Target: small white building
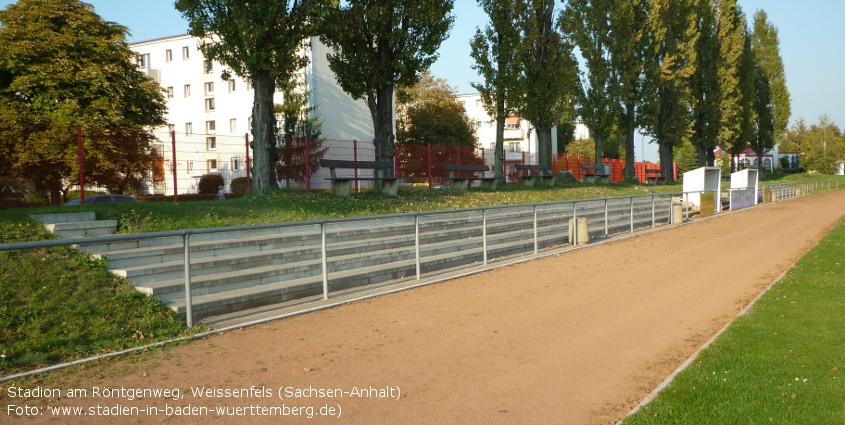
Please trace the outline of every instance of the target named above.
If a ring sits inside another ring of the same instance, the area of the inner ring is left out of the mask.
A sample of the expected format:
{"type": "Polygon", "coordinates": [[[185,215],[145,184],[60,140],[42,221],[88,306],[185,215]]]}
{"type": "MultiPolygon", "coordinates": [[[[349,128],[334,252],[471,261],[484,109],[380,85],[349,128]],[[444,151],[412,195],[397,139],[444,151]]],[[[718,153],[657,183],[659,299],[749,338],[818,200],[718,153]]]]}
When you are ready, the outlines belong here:
{"type": "MultiPolygon", "coordinates": [[[[139,68],[160,84],[165,92],[168,110],[166,118],[168,126],[154,130],[161,142],[156,148],[161,158],[158,172],[153,173],[154,184],[149,189],[149,193],[174,195],[172,142],[170,132],[175,131],[176,159],[175,170],[178,193],[196,193],[199,180],[203,174],[218,173],[223,176],[228,192],[230,183],[234,178],[246,176],[247,138],[251,139],[251,119],[254,96],[254,91],[248,80],[233,74],[229,80],[222,80],[223,65],[212,61],[207,61],[198,47],[200,39],[189,35],[179,35],[130,44],[130,48],[139,55],[139,68]]],[[[296,75],[311,93],[308,106],[316,106],[312,113],[322,121],[322,137],[332,141],[371,140],[373,136],[371,116],[365,102],[353,100],[338,85],[326,59],[327,47],[315,37],[302,44],[310,63],[296,75]]],[[[312,178],[312,188],[321,188],[324,183],[323,169],[312,178]]],[[[274,103],[284,103],[282,93],[276,92],[274,103]]]]}
{"type": "MultiPolygon", "coordinates": [[[[536,131],[527,120],[515,116],[506,118],[504,134],[505,161],[521,161],[524,152],[530,156],[535,156],[537,151],[537,142],[536,131]]],[[[462,103],[471,122],[476,127],[478,147],[485,149],[485,155],[493,155],[486,153],[494,151],[496,138],[496,120],[489,115],[483,105],[481,95],[477,93],[457,94],[458,101],[462,103]]],[[[578,123],[575,130],[574,139],[589,139],[589,130],[585,125],[578,123]]],[[[557,137],[557,128],[552,130],[552,153],[564,153],[558,151],[555,141],[557,137]]]]}

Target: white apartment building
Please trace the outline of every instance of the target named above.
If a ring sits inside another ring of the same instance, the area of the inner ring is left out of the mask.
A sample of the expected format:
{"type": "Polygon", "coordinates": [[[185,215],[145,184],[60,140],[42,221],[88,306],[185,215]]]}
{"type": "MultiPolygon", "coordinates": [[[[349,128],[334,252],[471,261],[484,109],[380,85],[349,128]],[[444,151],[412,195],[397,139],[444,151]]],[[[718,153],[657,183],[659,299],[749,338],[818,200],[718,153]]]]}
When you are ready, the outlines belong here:
{"type": "MultiPolygon", "coordinates": [[[[537,147],[536,131],[527,120],[517,117],[508,117],[505,122],[504,141],[505,161],[521,161],[524,153],[529,157],[536,157],[537,147]]],[[[477,93],[456,95],[457,99],[462,103],[470,120],[476,128],[479,148],[483,148],[486,156],[492,157],[492,153],[495,147],[496,133],[496,122],[483,107],[481,95],[477,93]]],[[[575,130],[575,139],[589,139],[589,130],[585,125],[578,123],[575,130]]],[[[556,127],[552,132],[552,141],[556,140],[557,134],[556,127]]],[[[552,143],[553,153],[562,153],[557,151],[557,144],[552,143]]]]}
{"type": "MultiPolygon", "coordinates": [[[[168,110],[166,118],[168,125],[155,131],[162,143],[155,147],[162,158],[160,167],[164,172],[156,172],[149,193],[174,195],[174,180],[171,171],[175,169],[177,193],[196,193],[199,180],[203,174],[217,173],[223,176],[228,192],[230,183],[234,178],[246,176],[247,136],[251,140],[251,120],[254,92],[248,80],[233,74],[229,80],[222,80],[223,65],[206,59],[198,48],[199,39],[187,34],[130,44],[130,48],[139,55],[139,68],[160,84],[165,92],[168,110]],[[175,131],[176,159],[174,169],[171,131],[175,131]]],[[[352,100],[339,86],[326,58],[327,47],[315,37],[305,42],[303,48],[310,59],[310,64],[297,74],[311,94],[309,105],[317,107],[312,113],[322,120],[322,135],[331,143],[355,140],[371,140],[373,134],[371,117],[365,102],[352,100]]],[[[312,188],[328,187],[324,180],[327,170],[320,170],[312,179],[312,188]]],[[[284,103],[283,95],[277,92],[274,102],[284,103]]]]}

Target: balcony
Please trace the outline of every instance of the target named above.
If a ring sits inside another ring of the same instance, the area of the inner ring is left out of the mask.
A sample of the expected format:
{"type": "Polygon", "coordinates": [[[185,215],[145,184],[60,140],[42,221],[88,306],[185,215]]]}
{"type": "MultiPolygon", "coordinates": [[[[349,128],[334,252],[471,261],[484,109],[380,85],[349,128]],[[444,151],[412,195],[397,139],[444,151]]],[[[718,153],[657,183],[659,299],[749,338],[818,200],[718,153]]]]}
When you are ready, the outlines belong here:
{"type": "Polygon", "coordinates": [[[516,128],[518,129],[505,129],[504,132],[504,140],[524,140],[524,132],[522,129],[516,128]]]}

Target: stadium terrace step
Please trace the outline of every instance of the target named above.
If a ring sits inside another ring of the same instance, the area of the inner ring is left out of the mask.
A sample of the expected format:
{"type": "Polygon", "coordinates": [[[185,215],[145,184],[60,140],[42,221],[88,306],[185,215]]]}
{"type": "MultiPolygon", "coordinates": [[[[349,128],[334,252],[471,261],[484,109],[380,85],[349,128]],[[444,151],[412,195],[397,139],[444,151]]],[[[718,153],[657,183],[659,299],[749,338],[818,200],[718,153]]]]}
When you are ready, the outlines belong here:
{"type": "MultiPolygon", "coordinates": [[[[322,236],[319,222],[241,230],[224,230],[212,233],[195,233],[190,236],[192,311],[196,320],[207,317],[322,294],[322,236]]],[[[511,256],[534,253],[536,231],[538,249],[568,244],[568,221],[573,215],[572,204],[542,204],[535,206],[517,205],[508,207],[421,215],[418,222],[421,273],[429,273],[462,267],[483,261],[483,226],[486,221],[488,261],[494,261],[511,256]]],[[[416,274],[416,224],[413,216],[400,215],[380,218],[327,222],[326,227],[326,263],[330,292],[409,277],[416,274]]],[[[140,292],[159,299],[180,314],[185,314],[184,250],[182,237],[166,237],[125,242],[86,244],[76,247],[108,260],[112,273],[127,278],[140,292]]],[[[588,219],[591,238],[604,236],[606,214],[609,233],[626,232],[630,229],[631,201],[625,198],[579,202],[575,215],[588,219]]],[[[652,198],[634,198],[635,228],[651,227],[652,198]]],[[[659,199],[654,206],[656,222],[668,222],[670,200],[659,199]]]]}
{"type": "Polygon", "coordinates": [[[95,212],[83,212],[81,213],[51,214],[32,215],[31,217],[42,224],[48,231],[62,238],[72,238],[90,236],[110,235],[116,233],[117,229],[117,220],[96,220],[95,212]]]}

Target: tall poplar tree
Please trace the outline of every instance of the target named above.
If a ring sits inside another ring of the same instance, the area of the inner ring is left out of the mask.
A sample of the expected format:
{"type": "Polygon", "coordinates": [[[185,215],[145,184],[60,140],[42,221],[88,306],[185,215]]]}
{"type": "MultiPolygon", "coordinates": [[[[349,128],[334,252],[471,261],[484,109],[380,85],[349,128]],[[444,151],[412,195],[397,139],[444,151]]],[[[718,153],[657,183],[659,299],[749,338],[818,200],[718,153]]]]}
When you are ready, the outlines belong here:
{"type": "Polygon", "coordinates": [[[581,79],[581,88],[579,92],[578,113],[590,130],[595,142],[595,166],[602,166],[602,153],[604,140],[610,135],[621,108],[615,93],[618,82],[618,75],[611,61],[612,33],[612,12],[617,5],[618,0],[570,0],[569,7],[564,10],[560,23],[564,33],[573,41],[580,51],[584,64],[588,71],[581,79]]]}
{"type": "Polygon", "coordinates": [[[751,140],[750,145],[757,155],[758,161],[758,169],[761,175],[764,175],[765,171],[763,164],[763,156],[765,152],[773,148],[775,144],[774,133],[775,129],[774,120],[771,87],[768,77],[763,67],[758,61],[755,65],[754,96],[754,117],[755,137],[751,140]]]}
{"type": "Polygon", "coordinates": [[[645,111],[643,115],[644,128],[654,137],[659,146],[660,162],[663,176],[669,181],[674,180],[673,164],[674,148],[681,146],[691,133],[693,118],[693,94],[691,88],[691,80],[696,68],[696,54],[695,47],[697,40],[696,19],[693,0],[652,0],[649,5],[649,33],[653,40],[647,55],[652,58],[646,70],[645,86],[648,90],[645,111]]]}
{"type": "Polygon", "coordinates": [[[715,159],[714,149],[719,145],[718,139],[720,124],[719,120],[720,94],[718,67],[720,46],[716,27],[715,12],[713,0],[696,0],[696,19],[698,38],[695,45],[696,55],[696,68],[691,81],[692,94],[694,99],[693,112],[693,131],[692,140],[696,150],[699,166],[713,166],[715,159]]]}
{"type": "Polygon", "coordinates": [[[407,87],[416,83],[421,72],[428,69],[437,57],[436,51],[448,35],[454,20],[452,12],[454,0],[348,0],[337,6],[329,16],[324,27],[327,45],[335,50],[328,55],[329,66],[336,75],[339,84],[347,94],[356,99],[365,99],[370,111],[374,129],[375,160],[380,161],[392,161],[394,157],[394,91],[396,87],[407,87]]]}
{"type": "Polygon", "coordinates": [[[516,10],[517,0],[478,0],[479,4],[488,16],[488,22],[484,29],[477,29],[471,41],[471,56],[475,62],[472,67],[484,80],[480,83],[471,83],[472,87],[479,91],[485,109],[491,117],[496,118],[496,138],[494,148],[494,176],[500,180],[504,181],[504,137],[505,119],[509,116],[515,114],[521,98],[522,73],[518,47],[521,35],[516,23],[516,10]]]}
{"type": "MultiPolygon", "coordinates": [[[[740,92],[740,100],[738,108],[740,120],[740,127],[739,135],[729,147],[728,149],[733,157],[737,157],[747,149],[756,138],[755,115],[755,98],[756,94],[755,85],[755,80],[756,60],[752,46],[750,34],[746,27],[743,37],[743,48],[738,73],[740,92]]],[[[732,166],[731,171],[736,171],[736,162],[732,160],[732,166]]],[[[757,160],[762,161],[762,156],[759,156],[757,160]]]]}
{"type": "Polygon", "coordinates": [[[741,144],[742,133],[743,111],[742,104],[743,96],[740,79],[740,72],[745,35],[745,22],[736,0],[717,0],[716,19],[719,44],[719,54],[717,72],[720,94],[719,121],[720,126],[717,138],[719,144],[723,149],[733,151],[734,147],[741,144]]]}
{"type": "MultiPolygon", "coordinates": [[[[254,99],[252,115],[253,181],[252,189],[261,193],[278,187],[275,166],[277,160],[276,141],[277,128],[273,100],[277,85],[284,85],[294,78],[294,73],[306,65],[308,60],[303,54],[303,43],[309,38],[318,34],[318,25],[321,15],[334,0],[258,0],[246,2],[239,0],[177,0],[175,6],[188,21],[190,34],[201,39],[200,47],[206,59],[219,61],[237,75],[250,80],[254,89],[254,99]]],[[[224,80],[229,77],[228,70],[223,73],[224,80]]]]}
{"type": "Polygon", "coordinates": [[[554,0],[523,0],[518,21],[523,35],[520,47],[525,81],[523,102],[519,105],[520,116],[530,122],[536,130],[538,158],[539,165],[552,169],[552,144],[551,129],[562,122],[571,122],[574,118],[576,97],[579,90],[577,63],[572,52],[574,47],[559,33],[559,27],[555,25],[554,0]]]}
{"type": "Polygon", "coordinates": [[[790,95],[786,83],[786,77],[782,60],[779,49],[778,29],[768,21],[767,16],[764,10],[757,10],[753,17],[753,47],[759,64],[769,81],[772,103],[771,107],[774,126],[774,139],[776,143],[782,141],[786,135],[789,118],[791,114],[790,95]]]}

